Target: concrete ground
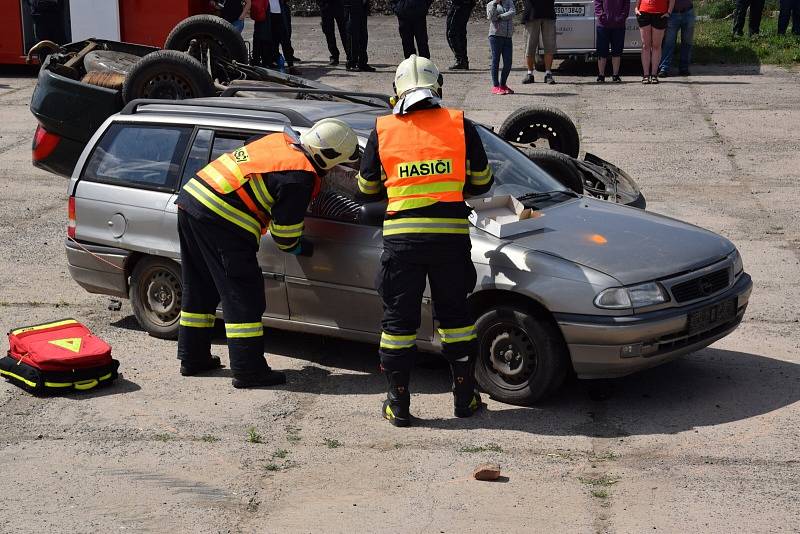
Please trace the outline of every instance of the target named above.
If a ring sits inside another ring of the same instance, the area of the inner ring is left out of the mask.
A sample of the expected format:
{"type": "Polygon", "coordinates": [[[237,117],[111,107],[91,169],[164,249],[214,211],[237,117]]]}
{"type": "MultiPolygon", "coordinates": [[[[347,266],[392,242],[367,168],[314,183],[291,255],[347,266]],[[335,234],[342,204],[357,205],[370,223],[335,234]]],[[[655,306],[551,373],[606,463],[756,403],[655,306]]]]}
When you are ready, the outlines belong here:
{"type": "MultiPolygon", "coordinates": [[[[591,401],[586,384],[574,380],[540,406],[523,409],[488,400],[488,409],[471,420],[452,420],[446,368],[419,368],[413,379],[413,412],[422,420],[412,429],[395,429],[378,417],[385,384],[377,372],[376,347],[310,336],[270,331],[265,344],[272,366],[288,370],[288,385],[270,390],[233,391],[227,373],[189,379],[178,376],[174,343],[150,338],[138,328],[126,301],[121,311],[107,311],[108,298],[86,294],[67,275],[63,247],[66,212],[65,181],[31,167],[29,149],[35,122],[27,107],[36,78],[13,72],[0,73],[0,329],[72,316],[82,320],[112,344],[124,377],[113,388],[81,395],[41,399],[0,384],[0,532],[46,532],[170,531],[182,532],[800,532],[800,334],[797,299],[800,295],[800,136],[800,74],[772,67],[695,67],[691,78],[670,78],[658,86],[640,86],[633,60],[622,85],[595,85],[591,68],[557,70],[558,85],[521,86],[519,68],[508,83],[519,93],[505,97],[489,96],[485,23],[471,25],[471,72],[446,74],[446,102],[495,127],[516,107],[533,103],[558,106],[579,125],[583,148],[617,164],[638,180],[652,210],[691,222],[725,235],[739,247],[756,286],[741,328],[711,347],[661,367],[613,382],[607,400],[591,401]],[[469,480],[472,467],[482,461],[499,461],[507,478],[496,484],[469,480]]],[[[307,75],[341,87],[388,91],[400,48],[394,18],[371,18],[370,55],[379,73],[357,75],[324,66],[327,56],[317,19],[296,19],[293,37],[307,75]]],[[[434,60],[448,66],[442,19],[429,20],[434,60]]],[[[521,60],[521,36],[515,42],[516,59],[521,60]]],[[[227,360],[225,346],[216,349],[227,360]]]]}

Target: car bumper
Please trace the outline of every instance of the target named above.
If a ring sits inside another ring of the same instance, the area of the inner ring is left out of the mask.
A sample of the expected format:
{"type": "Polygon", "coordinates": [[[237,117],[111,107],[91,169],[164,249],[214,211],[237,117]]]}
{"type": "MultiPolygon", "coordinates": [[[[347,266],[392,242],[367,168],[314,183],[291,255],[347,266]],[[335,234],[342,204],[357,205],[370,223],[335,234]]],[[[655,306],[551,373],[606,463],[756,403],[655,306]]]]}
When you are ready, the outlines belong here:
{"type": "Polygon", "coordinates": [[[111,247],[83,244],[79,245],[67,239],[65,245],[69,272],[71,276],[78,284],[89,292],[127,298],[128,294],[128,286],[125,265],[130,252],[125,250],[111,247]]]}
{"type": "Polygon", "coordinates": [[[622,376],[655,366],[703,348],[732,332],[740,323],[746,309],[752,288],[752,279],[744,272],[730,289],[706,301],[677,309],[668,309],[625,317],[587,316],[556,314],[556,318],[569,349],[574,369],[579,378],[610,378],[622,376]],[[736,298],[736,315],[730,320],[690,334],[688,330],[688,317],[690,313],[725,301],[736,298]]]}

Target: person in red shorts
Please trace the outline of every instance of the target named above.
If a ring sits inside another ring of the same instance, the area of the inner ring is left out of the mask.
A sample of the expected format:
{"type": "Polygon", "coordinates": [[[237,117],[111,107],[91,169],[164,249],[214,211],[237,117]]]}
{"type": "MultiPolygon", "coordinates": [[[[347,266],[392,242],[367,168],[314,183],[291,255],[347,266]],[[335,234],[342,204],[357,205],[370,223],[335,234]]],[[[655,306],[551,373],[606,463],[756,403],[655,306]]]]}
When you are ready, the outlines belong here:
{"type": "Polygon", "coordinates": [[[656,74],[661,57],[661,50],[664,33],[674,6],[675,0],[638,0],[635,11],[640,30],[642,41],[641,59],[643,71],[642,84],[660,83],[656,74]]]}

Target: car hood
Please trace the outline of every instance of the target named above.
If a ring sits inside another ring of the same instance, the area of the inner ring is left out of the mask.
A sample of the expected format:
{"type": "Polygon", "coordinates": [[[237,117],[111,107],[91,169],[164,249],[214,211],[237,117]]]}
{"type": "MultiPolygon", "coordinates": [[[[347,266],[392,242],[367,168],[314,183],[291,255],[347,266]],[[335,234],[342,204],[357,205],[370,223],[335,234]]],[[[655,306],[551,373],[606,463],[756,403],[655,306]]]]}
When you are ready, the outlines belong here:
{"type": "Polygon", "coordinates": [[[638,209],[585,197],[553,206],[542,211],[542,229],[510,238],[516,245],[565,259],[602,272],[627,285],[666,277],[699,268],[724,258],[736,248],[730,241],[714,233],[687,223],[638,209]]]}

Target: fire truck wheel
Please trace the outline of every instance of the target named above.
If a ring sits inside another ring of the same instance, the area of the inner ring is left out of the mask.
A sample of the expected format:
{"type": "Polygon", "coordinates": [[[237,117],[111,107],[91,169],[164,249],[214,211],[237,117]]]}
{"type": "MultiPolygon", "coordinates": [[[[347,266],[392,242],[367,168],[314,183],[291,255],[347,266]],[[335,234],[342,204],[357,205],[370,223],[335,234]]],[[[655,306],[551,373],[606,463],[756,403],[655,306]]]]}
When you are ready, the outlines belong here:
{"type": "Polygon", "coordinates": [[[213,81],[210,75],[199,62],[187,54],[171,50],[161,50],[147,55],[137,62],[125,78],[122,90],[123,99],[126,103],[138,98],[178,100],[200,97],[212,96],[215,92],[213,81]]]}

